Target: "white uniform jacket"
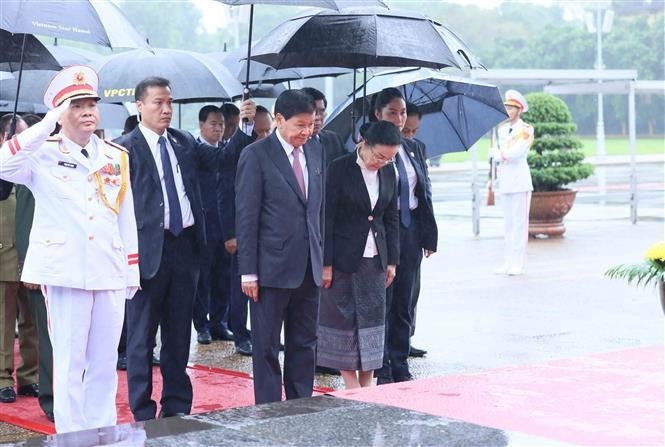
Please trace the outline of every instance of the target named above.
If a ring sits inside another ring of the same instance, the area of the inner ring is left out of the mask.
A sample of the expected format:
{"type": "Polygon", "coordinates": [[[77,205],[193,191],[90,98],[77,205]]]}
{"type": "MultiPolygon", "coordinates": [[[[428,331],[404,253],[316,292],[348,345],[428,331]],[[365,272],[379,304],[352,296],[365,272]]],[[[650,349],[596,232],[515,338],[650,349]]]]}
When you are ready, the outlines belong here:
{"type": "Polygon", "coordinates": [[[531,176],[527,160],[528,153],[534,138],[533,127],[520,119],[515,124],[508,122],[498,127],[498,144],[490,150],[490,154],[498,164],[495,189],[502,194],[532,191],[533,187],[531,176]]]}
{"type": "Polygon", "coordinates": [[[81,148],[57,135],[49,138],[49,131],[55,124],[46,120],[7,141],[0,150],[0,177],[9,181],[26,185],[33,193],[36,203],[29,247],[23,267],[21,280],[32,283],[89,290],[114,290],[127,289],[128,298],[132,297],[139,284],[137,229],[129,173],[128,153],[123,147],[99,139],[93,133],[90,143],[94,149],[89,160],[80,152],[81,148]]]}

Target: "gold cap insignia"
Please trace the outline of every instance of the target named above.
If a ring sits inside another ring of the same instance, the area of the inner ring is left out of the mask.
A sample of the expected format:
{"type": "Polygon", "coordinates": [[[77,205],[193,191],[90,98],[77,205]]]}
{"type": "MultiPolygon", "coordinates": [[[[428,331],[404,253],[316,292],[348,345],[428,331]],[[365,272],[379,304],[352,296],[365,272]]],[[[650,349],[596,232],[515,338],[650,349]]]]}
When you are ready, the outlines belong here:
{"type": "Polygon", "coordinates": [[[77,85],[85,84],[85,74],[82,72],[76,72],[73,77],[73,83],[77,85]]]}

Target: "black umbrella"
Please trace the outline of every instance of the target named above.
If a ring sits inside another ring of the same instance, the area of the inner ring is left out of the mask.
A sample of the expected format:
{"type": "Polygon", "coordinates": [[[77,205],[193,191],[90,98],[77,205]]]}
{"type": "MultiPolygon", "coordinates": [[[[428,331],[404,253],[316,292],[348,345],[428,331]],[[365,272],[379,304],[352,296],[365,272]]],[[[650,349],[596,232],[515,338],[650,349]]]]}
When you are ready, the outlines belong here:
{"type": "Polygon", "coordinates": [[[421,67],[440,68],[447,67],[468,68],[485,68],[463,42],[444,26],[422,15],[408,11],[377,8],[351,8],[341,11],[322,11],[303,14],[284,22],[265,35],[254,47],[252,59],[277,68],[332,66],[356,69],[370,67],[421,67]]]}
{"type": "MultiPolygon", "coordinates": [[[[408,11],[377,8],[350,8],[339,12],[325,11],[304,14],[283,22],[262,38],[255,46],[253,59],[279,69],[297,66],[303,67],[332,66],[363,69],[363,86],[367,83],[367,67],[425,67],[436,68],[451,67],[470,69],[485,68],[458,36],[442,25],[422,15],[408,11]]],[[[354,101],[356,79],[354,70],[354,101]]],[[[356,121],[352,116],[351,124],[356,121]]]]}
{"type": "MultiPolygon", "coordinates": [[[[119,8],[109,0],[44,1],[38,0],[14,0],[2,2],[0,6],[0,29],[14,33],[40,35],[67,39],[110,47],[149,48],[147,40],[137,32],[119,8]]],[[[16,96],[17,103],[21,84],[22,64],[20,64],[16,96]]],[[[11,133],[15,130],[15,117],[12,122],[11,133]]]]}
{"type": "MultiPolygon", "coordinates": [[[[497,124],[508,118],[498,87],[466,78],[452,76],[430,69],[411,69],[397,72],[385,72],[371,78],[367,83],[367,94],[374,94],[388,87],[397,87],[402,91],[407,101],[414,103],[423,115],[417,137],[427,145],[427,154],[431,157],[447,153],[465,151],[497,124]]],[[[337,132],[348,145],[352,146],[351,124],[350,126],[352,98],[350,94],[348,99],[334,109],[324,128],[337,132]]],[[[355,113],[361,113],[363,97],[355,101],[355,113]]],[[[355,131],[361,126],[358,122],[355,131]]]]}
{"type": "Polygon", "coordinates": [[[138,49],[108,56],[99,60],[92,65],[97,71],[100,78],[99,93],[104,102],[115,102],[134,101],[134,89],[139,82],[149,76],[159,76],[169,79],[174,100],[183,103],[234,99],[242,95],[242,85],[223,65],[202,54],[191,51],[155,48],[151,51],[138,49]]]}
{"type": "Polygon", "coordinates": [[[240,5],[250,5],[250,13],[247,52],[247,59],[245,79],[245,94],[249,94],[250,74],[250,66],[252,50],[252,38],[253,22],[254,4],[261,4],[279,5],[290,6],[312,6],[336,10],[338,11],[351,6],[382,6],[387,7],[382,0],[216,0],[222,3],[233,6],[240,5]]]}
{"type": "Polygon", "coordinates": [[[49,51],[36,37],[29,35],[25,37],[25,43],[23,35],[15,34],[0,29],[0,62],[0,71],[11,72],[17,72],[20,70],[21,60],[23,60],[23,69],[30,70],[59,70],[61,66],[49,51]]]}
{"type": "MultiPolygon", "coordinates": [[[[251,64],[249,79],[249,84],[276,84],[301,79],[313,78],[331,76],[337,76],[352,72],[348,69],[333,67],[317,67],[293,68],[278,70],[263,63],[255,62],[251,64]]],[[[246,80],[247,66],[246,52],[240,47],[228,52],[215,52],[207,54],[212,58],[220,61],[240,81],[246,80]]]]}
{"type": "Polygon", "coordinates": [[[65,1],[25,0],[2,1],[0,17],[0,28],[15,33],[42,35],[90,43],[115,48],[149,48],[146,38],[140,35],[119,8],[112,2],[108,0],[69,0],[65,1]]]}
{"type": "MultiPolygon", "coordinates": [[[[21,90],[18,89],[18,80],[12,76],[0,80],[0,99],[5,100],[12,100],[12,104],[16,98],[16,92],[19,91],[19,106],[22,102],[38,104],[42,103],[44,91],[57,71],[61,66],[78,65],[76,64],[91,65],[103,56],[96,53],[73,47],[62,45],[45,45],[46,49],[57,62],[54,66],[49,69],[43,70],[37,70],[24,64],[24,69],[22,73],[21,90]]],[[[34,36],[26,35],[30,39],[34,39],[34,36]]]]}

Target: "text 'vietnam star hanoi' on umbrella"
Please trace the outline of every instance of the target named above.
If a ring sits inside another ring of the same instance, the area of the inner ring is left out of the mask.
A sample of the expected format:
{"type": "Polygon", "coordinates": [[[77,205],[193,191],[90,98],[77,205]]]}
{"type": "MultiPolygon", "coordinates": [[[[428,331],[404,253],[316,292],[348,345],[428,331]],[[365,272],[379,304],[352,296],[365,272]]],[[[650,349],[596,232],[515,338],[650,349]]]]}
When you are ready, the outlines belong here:
{"type": "MultiPolygon", "coordinates": [[[[500,92],[496,86],[474,81],[467,78],[453,76],[429,69],[411,69],[381,73],[372,77],[366,84],[367,95],[375,94],[388,87],[396,87],[401,91],[407,101],[417,105],[423,116],[416,137],[426,144],[428,157],[466,150],[496,125],[507,118],[500,92]]],[[[351,122],[352,94],[333,111],[325,126],[326,129],[337,132],[348,147],[352,147],[351,122]]],[[[355,103],[354,115],[360,115],[363,109],[362,101],[367,99],[359,98],[355,103]]],[[[372,113],[370,104],[365,104],[366,113],[372,113]]],[[[356,133],[362,122],[358,122],[354,128],[356,133]]]]}
{"type": "Polygon", "coordinates": [[[104,102],[117,102],[134,101],[134,89],[139,82],[148,76],[159,76],[170,80],[173,99],[178,102],[194,102],[227,100],[241,96],[242,87],[238,80],[221,64],[202,54],[190,51],[156,48],[152,51],[142,50],[134,50],[105,57],[93,65],[100,77],[99,93],[104,102]]]}

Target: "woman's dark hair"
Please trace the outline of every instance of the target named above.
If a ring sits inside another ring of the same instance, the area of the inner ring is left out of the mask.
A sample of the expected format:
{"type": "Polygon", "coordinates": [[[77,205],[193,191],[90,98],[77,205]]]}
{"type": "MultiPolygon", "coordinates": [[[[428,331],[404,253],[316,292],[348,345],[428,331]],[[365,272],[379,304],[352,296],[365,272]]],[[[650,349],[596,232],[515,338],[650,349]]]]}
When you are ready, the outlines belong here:
{"type": "Polygon", "coordinates": [[[376,112],[382,109],[392,101],[397,98],[404,100],[404,97],[400,91],[397,88],[391,87],[384,89],[373,96],[372,107],[372,111],[370,114],[370,121],[377,121],[376,112]]]}
{"type": "Polygon", "coordinates": [[[368,125],[365,129],[361,128],[360,132],[362,137],[368,145],[373,146],[379,144],[383,145],[396,146],[401,144],[401,134],[397,127],[393,123],[382,120],[374,122],[368,123],[368,125]]]}

